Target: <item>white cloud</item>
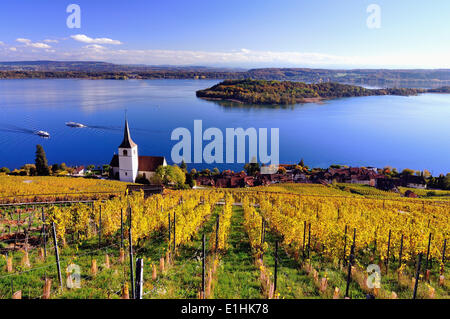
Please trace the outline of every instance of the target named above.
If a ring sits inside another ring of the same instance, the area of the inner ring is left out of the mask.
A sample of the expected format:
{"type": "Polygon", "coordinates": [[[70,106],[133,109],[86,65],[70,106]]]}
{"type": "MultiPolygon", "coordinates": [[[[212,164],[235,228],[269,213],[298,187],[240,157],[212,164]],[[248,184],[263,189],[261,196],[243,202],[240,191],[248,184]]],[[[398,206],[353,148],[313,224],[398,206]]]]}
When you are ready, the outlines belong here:
{"type": "Polygon", "coordinates": [[[30,46],[36,48],[42,48],[46,49],[51,48],[51,46],[47,44],[43,43],[39,43],[40,42],[36,43],[32,43],[28,44],[30,46]]]}
{"type": "Polygon", "coordinates": [[[4,45],[4,42],[0,41],[0,46],[4,45]]]}
{"type": "Polygon", "coordinates": [[[225,66],[256,67],[301,67],[334,68],[450,68],[449,52],[422,54],[410,54],[406,55],[401,53],[367,56],[341,56],[316,52],[272,51],[255,51],[248,49],[241,49],[230,51],[202,51],[180,50],[139,50],[113,49],[95,43],[91,43],[80,48],[69,50],[49,50],[49,48],[42,48],[39,44],[23,39],[20,43],[26,43],[25,47],[41,50],[19,50],[15,51],[5,49],[0,51],[0,60],[36,59],[63,60],[88,60],[102,61],[122,64],[183,65],[225,66]]]}
{"type": "Polygon", "coordinates": [[[102,49],[106,49],[105,47],[97,44],[93,44],[85,46],[82,48],[91,49],[95,49],[97,50],[102,49]]]}
{"type": "Polygon", "coordinates": [[[46,39],[42,42],[49,43],[58,43],[59,41],[58,40],[50,39],[46,39]]]}
{"type": "Polygon", "coordinates": [[[85,43],[94,44],[107,44],[118,45],[123,43],[118,40],[114,40],[109,38],[92,38],[87,36],[83,34],[79,34],[75,35],[72,35],[71,38],[77,41],[85,43]]]}
{"type": "Polygon", "coordinates": [[[47,49],[51,48],[51,46],[47,44],[40,42],[33,43],[31,40],[24,38],[17,38],[16,40],[17,42],[25,44],[27,46],[35,48],[43,49],[47,49]]]}
{"type": "Polygon", "coordinates": [[[17,38],[16,40],[17,42],[26,44],[31,43],[31,40],[23,38],[17,38]]]}
{"type": "Polygon", "coordinates": [[[14,52],[17,51],[17,48],[13,47],[10,47],[9,50],[14,52]]]}

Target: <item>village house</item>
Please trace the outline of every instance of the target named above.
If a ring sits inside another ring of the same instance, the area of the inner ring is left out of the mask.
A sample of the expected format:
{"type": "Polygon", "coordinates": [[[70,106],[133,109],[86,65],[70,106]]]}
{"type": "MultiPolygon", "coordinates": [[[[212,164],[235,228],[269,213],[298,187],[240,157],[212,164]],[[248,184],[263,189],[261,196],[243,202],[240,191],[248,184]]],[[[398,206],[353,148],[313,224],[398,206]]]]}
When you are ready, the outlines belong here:
{"type": "Polygon", "coordinates": [[[77,166],[73,168],[72,176],[76,177],[80,177],[85,176],[85,167],[83,166],[77,166]]]}
{"type": "Polygon", "coordinates": [[[118,148],[118,154],[114,154],[110,163],[112,177],[121,181],[131,182],[134,183],[138,176],[150,181],[155,174],[156,170],[159,166],[166,166],[167,164],[165,157],[157,156],[138,156],[138,146],[131,138],[127,120],[125,120],[124,137],[122,142],[118,148]]]}

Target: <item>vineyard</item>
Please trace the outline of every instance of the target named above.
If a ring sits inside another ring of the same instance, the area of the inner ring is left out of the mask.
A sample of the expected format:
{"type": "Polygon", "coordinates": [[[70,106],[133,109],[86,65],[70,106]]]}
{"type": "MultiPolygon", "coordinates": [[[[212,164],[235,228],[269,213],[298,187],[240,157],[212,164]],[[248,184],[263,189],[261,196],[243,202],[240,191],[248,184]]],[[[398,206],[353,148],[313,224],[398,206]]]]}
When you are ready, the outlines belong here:
{"type": "Polygon", "coordinates": [[[450,202],[400,198],[380,194],[365,196],[348,192],[338,187],[325,187],[321,185],[278,185],[280,186],[227,190],[222,189],[170,191],[146,198],[140,193],[126,194],[67,203],[24,202],[0,204],[0,298],[30,299],[67,298],[254,298],[287,299],[314,298],[355,299],[376,298],[402,299],[421,298],[450,298],[449,270],[445,251],[450,229],[450,202]]]}
{"type": "Polygon", "coordinates": [[[124,193],[128,184],[119,181],[94,179],[63,177],[43,176],[18,176],[4,175],[0,174],[0,203],[8,203],[15,202],[19,203],[30,202],[53,201],[87,200],[94,199],[107,199],[111,195],[124,193]]]}

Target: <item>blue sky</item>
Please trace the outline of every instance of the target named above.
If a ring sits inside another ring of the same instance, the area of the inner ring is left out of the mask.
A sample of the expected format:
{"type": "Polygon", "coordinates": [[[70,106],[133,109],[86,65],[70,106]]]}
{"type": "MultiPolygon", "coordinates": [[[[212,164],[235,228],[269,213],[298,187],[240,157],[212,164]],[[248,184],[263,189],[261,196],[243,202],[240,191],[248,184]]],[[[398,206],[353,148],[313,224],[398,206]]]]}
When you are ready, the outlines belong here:
{"type": "Polygon", "coordinates": [[[415,68],[450,68],[450,0],[423,1],[411,0],[347,0],[343,1],[327,0],[258,0],[233,0],[221,1],[209,0],[163,1],[143,0],[121,1],[75,0],[71,1],[53,0],[16,0],[2,2],[0,12],[0,61],[49,59],[56,60],[99,60],[118,63],[129,63],[251,67],[276,66],[354,68],[358,67],[415,68]],[[66,8],[71,2],[81,7],[81,28],[69,29],[66,24],[67,17],[66,8]],[[366,21],[370,14],[366,10],[371,3],[380,7],[380,28],[369,28],[366,21]]]}

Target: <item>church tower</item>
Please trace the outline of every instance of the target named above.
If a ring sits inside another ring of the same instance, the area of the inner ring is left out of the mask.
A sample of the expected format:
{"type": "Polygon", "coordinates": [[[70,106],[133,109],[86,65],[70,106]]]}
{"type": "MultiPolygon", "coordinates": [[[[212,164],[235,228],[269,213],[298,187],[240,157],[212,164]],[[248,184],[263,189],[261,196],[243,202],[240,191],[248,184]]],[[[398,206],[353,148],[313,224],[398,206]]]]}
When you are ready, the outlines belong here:
{"type": "Polygon", "coordinates": [[[128,121],[125,119],[124,137],[122,142],[119,147],[119,151],[118,155],[119,159],[119,177],[120,181],[132,182],[134,183],[138,174],[138,167],[139,163],[138,156],[138,147],[131,138],[128,125],[128,121]]]}

